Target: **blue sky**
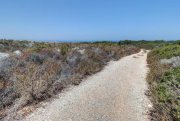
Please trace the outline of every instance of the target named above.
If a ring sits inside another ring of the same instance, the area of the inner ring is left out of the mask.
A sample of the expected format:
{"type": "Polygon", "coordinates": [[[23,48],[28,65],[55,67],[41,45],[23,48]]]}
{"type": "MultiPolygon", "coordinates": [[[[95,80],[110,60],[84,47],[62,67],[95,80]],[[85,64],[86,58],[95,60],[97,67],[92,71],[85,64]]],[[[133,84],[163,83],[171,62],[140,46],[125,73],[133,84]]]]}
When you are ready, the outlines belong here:
{"type": "Polygon", "coordinates": [[[136,40],[141,39],[153,40],[154,39],[180,39],[180,0],[0,0],[0,38],[15,39],[42,40],[113,40],[132,39],[136,40]]]}

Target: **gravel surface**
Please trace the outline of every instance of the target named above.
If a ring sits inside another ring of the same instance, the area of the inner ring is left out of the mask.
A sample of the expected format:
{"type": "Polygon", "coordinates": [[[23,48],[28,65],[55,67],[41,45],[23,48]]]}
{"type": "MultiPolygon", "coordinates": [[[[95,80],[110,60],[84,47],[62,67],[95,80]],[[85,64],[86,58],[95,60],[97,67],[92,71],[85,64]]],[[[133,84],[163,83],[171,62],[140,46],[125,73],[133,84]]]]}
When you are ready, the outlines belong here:
{"type": "Polygon", "coordinates": [[[118,61],[112,61],[100,72],[87,78],[78,86],[70,88],[64,92],[58,95],[58,98],[50,102],[45,103],[44,106],[38,109],[28,116],[24,121],[149,121],[147,113],[149,108],[151,107],[151,103],[144,93],[148,89],[147,84],[145,78],[148,70],[146,62],[147,53],[142,52],[129,56],[124,57],[118,61]]]}

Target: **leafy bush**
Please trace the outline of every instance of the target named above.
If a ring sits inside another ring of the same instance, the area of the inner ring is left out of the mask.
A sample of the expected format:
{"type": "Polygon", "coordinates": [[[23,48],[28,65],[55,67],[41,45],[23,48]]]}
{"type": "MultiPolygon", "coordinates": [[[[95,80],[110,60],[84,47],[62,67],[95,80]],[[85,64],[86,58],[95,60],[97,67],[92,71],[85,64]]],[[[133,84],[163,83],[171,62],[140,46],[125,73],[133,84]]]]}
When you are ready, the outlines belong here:
{"type": "Polygon", "coordinates": [[[60,49],[62,51],[60,51],[62,55],[66,55],[68,53],[70,46],[69,44],[63,44],[60,49]]]}
{"type": "Polygon", "coordinates": [[[160,59],[166,59],[164,58],[168,59],[175,56],[179,56],[180,54],[180,46],[178,45],[167,45],[161,48],[154,49],[153,53],[154,51],[154,54],[157,54],[160,59]]]}
{"type": "Polygon", "coordinates": [[[157,115],[155,119],[156,120],[170,120],[175,121],[179,120],[180,114],[180,101],[178,96],[180,92],[179,93],[180,77],[180,67],[175,67],[171,65],[162,63],[161,64],[160,60],[166,58],[171,58],[175,56],[179,56],[180,54],[180,49],[179,45],[175,44],[171,45],[166,45],[159,48],[157,48],[151,51],[148,55],[148,59],[147,59],[150,69],[147,79],[150,85],[150,89],[152,93],[152,100],[154,104],[155,112],[153,113],[152,111],[152,115],[157,115]]]}

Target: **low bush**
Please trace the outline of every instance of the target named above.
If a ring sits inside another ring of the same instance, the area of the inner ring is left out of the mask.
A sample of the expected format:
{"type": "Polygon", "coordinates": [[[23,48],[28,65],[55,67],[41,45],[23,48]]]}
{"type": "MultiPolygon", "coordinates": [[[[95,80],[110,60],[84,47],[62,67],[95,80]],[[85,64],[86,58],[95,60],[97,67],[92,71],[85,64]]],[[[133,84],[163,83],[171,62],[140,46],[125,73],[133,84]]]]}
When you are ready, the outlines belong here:
{"type": "Polygon", "coordinates": [[[28,96],[27,101],[33,102],[31,101],[35,100],[42,100],[42,98],[44,98],[46,99],[49,95],[50,97],[53,90],[49,90],[53,87],[51,87],[56,79],[57,79],[57,77],[60,73],[61,68],[60,63],[54,61],[50,59],[48,59],[40,65],[39,64],[31,63],[26,63],[24,67],[20,66],[18,66],[15,68],[13,73],[15,81],[14,86],[16,92],[20,94],[23,99],[26,96],[28,96]]]}
{"type": "Polygon", "coordinates": [[[151,114],[153,119],[153,120],[157,120],[162,121],[160,120],[167,121],[175,121],[179,120],[180,116],[180,101],[179,96],[180,90],[179,92],[180,86],[179,88],[180,82],[180,67],[178,66],[175,67],[168,63],[166,64],[161,62],[161,59],[173,58],[175,56],[179,56],[180,54],[180,49],[179,45],[173,44],[175,45],[166,45],[155,49],[150,52],[147,59],[150,69],[150,71],[147,77],[150,87],[149,85],[150,90],[152,93],[152,101],[154,104],[154,109],[151,114]]]}
{"type": "Polygon", "coordinates": [[[70,45],[68,44],[62,44],[61,48],[60,46],[60,51],[62,55],[66,55],[68,52],[70,48],[70,45]]]}
{"type": "Polygon", "coordinates": [[[34,42],[27,41],[23,40],[25,41],[18,41],[12,40],[0,39],[0,52],[12,51],[10,52],[12,52],[16,50],[23,50],[23,49],[31,47],[31,46],[33,43],[34,42]]]}
{"type": "Polygon", "coordinates": [[[168,45],[164,46],[160,48],[154,49],[154,52],[157,56],[158,54],[159,59],[166,59],[164,58],[168,59],[172,57],[179,56],[180,54],[180,46],[178,45],[168,45]]]}
{"type": "Polygon", "coordinates": [[[119,41],[118,44],[121,45],[133,45],[140,48],[149,49],[151,50],[152,49],[161,47],[165,45],[171,45],[176,44],[179,42],[177,41],[172,41],[158,40],[153,41],[143,40],[136,41],[130,40],[122,40],[124,41],[119,41]]]}
{"type": "MultiPolygon", "coordinates": [[[[1,64],[6,68],[0,68],[0,78],[2,81],[3,88],[0,92],[2,94],[2,98],[0,106],[4,108],[10,106],[15,107],[15,111],[28,104],[37,103],[50,97],[51,97],[59,92],[64,88],[71,84],[78,85],[82,80],[84,78],[101,70],[108,61],[120,59],[121,57],[132,54],[137,53],[140,49],[132,45],[120,45],[120,46],[116,43],[105,43],[107,42],[99,43],[40,43],[36,42],[30,47],[24,48],[21,55],[16,55],[10,56],[6,62],[1,64]],[[11,105],[14,103],[16,105],[11,105]]],[[[8,42],[9,46],[11,44],[8,42]]]]}

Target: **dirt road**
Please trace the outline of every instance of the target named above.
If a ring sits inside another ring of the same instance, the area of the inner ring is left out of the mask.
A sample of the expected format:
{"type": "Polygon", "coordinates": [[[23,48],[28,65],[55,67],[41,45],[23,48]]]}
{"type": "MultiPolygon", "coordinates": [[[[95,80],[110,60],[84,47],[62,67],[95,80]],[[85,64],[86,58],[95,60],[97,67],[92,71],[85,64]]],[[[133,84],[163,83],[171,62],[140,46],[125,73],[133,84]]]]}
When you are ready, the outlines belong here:
{"type": "Polygon", "coordinates": [[[28,121],[148,121],[148,116],[147,114],[148,108],[151,104],[147,97],[146,97],[144,93],[147,88],[146,80],[145,79],[147,72],[146,58],[147,54],[142,51],[140,53],[129,56],[123,58],[118,61],[113,61],[108,64],[102,71],[88,78],[82,82],[79,86],[73,87],[60,94],[56,100],[55,98],[52,102],[48,102],[45,106],[38,109],[33,113],[28,116],[25,120],[28,121]]]}

